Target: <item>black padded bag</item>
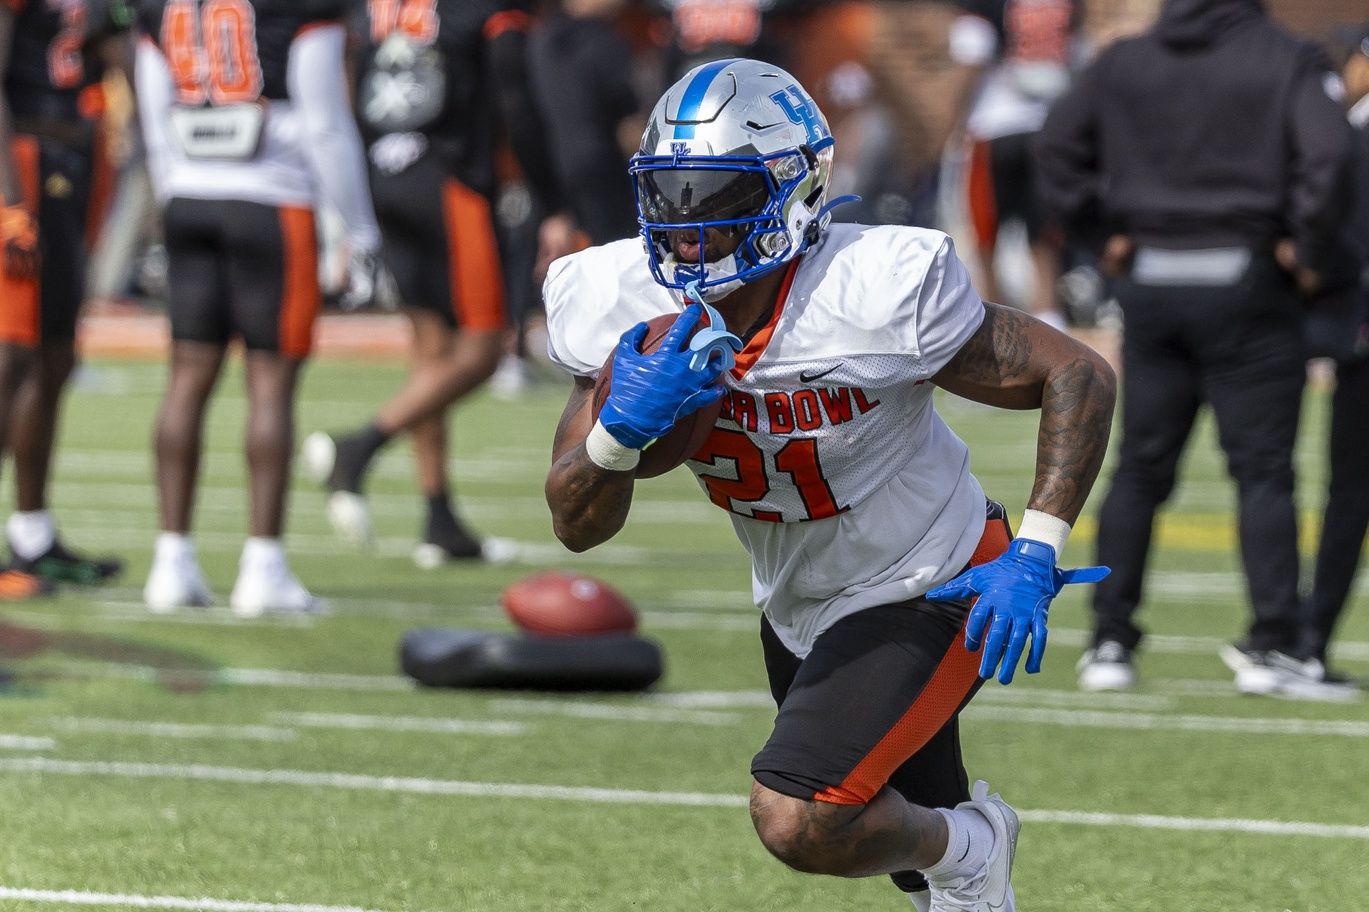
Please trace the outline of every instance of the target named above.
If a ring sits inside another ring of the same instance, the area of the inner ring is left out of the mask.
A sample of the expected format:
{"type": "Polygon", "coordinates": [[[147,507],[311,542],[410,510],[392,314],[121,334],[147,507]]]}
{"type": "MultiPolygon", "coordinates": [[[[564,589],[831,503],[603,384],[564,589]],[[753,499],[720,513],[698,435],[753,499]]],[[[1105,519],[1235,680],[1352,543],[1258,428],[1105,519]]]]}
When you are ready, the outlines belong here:
{"type": "Polygon", "coordinates": [[[625,691],[647,689],[663,675],[663,651],[655,642],[629,634],[569,637],[528,636],[486,631],[443,628],[424,628],[407,631],[400,644],[401,671],[423,685],[434,687],[625,691]]]}

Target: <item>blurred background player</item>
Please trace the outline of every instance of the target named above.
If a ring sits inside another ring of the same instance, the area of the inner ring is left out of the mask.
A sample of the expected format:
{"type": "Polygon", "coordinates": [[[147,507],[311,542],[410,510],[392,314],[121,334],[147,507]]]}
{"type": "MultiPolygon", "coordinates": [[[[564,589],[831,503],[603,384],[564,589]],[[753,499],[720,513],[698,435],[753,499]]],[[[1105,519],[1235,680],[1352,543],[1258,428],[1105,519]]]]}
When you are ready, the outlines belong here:
{"type": "Polygon", "coordinates": [[[362,491],[373,458],[394,435],[409,432],[427,516],[415,558],[422,566],[483,556],[482,541],[455,515],[447,466],[447,410],[490,378],[504,351],[507,316],[492,214],[496,144],[501,123],[541,211],[558,213],[542,221],[540,261],[546,262],[573,249],[573,224],[560,207],[547,144],[527,75],[527,33],[531,20],[521,4],[503,0],[369,0],[365,8],[356,107],[370,165],[370,181],[383,239],[383,260],[393,276],[413,331],[409,379],[365,427],[344,434],[311,434],[304,449],[309,468],[329,490],[328,516],[341,536],[363,546],[373,537],[370,516],[362,491]]]}
{"type": "Polygon", "coordinates": [[[634,88],[634,64],[632,47],[618,31],[613,18],[626,7],[626,0],[560,0],[553,11],[538,23],[529,40],[532,81],[554,155],[551,160],[570,211],[589,244],[598,245],[637,234],[636,214],[629,182],[624,179],[630,151],[635,151],[644,118],[634,88]]]}
{"type": "Polygon", "coordinates": [[[1271,22],[1259,0],[1166,0],[1154,28],[1106,49],[1053,108],[1038,139],[1042,189],[1050,208],[1084,237],[1106,238],[1103,261],[1119,278],[1115,289],[1123,311],[1123,437],[1109,491],[1098,516],[1097,559],[1114,570],[1095,590],[1093,642],[1080,663],[1080,686],[1089,690],[1124,689],[1134,685],[1133,654],[1143,635],[1133,620],[1141,599],[1156,511],[1174,489],[1179,460],[1203,402],[1211,405],[1229,473],[1237,484],[1240,552],[1253,614],[1245,638],[1221,651],[1242,692],[1273,693],[1316,682],[1295,655],[1301,622],[1293,454],[1305,378],[1301,295],[1315,290],[1337,248],[1350,136],[1343,109],[1327,93],[1334,79],[1320,50],[1271,22]]]}
{"type": "MultiPolygon", "coordinates": [[[[86,253],[101,208],[95,188],[99,155],[96,147],[101,103],[100,82],[107,65],[127,65],[127,44],[117,19],[127,26],[124,7],[83,0],[3,0],[0,9],[0,69],[4,74],[4,100],[0,104],[0,183],[6,206],[0,226],[5,245],[4,281],[0,309],[0,429],[15,455],[16,509],[5,526],[14,569],[57,581],[96,583],[118,574],[123,562],[112,558],[88,558],[70,550],[60,541],[48,503],[48,486],[62,395],[76,363],[75,330],[83,297],[86,253]]],[[[32,593],[37,584],[11,574],[0,576],[0,598],[32,593]]]]}
{"type": "Polygon", "coordinates": [[[1348,252],[1348,285],[1336,317],[1327,325],[1326,352],[1336,360],[1336,386],[1332,395],[1328,448],[1329,481],[1311,592],[1306,604],[1302,635],[1296,657],[1305,663],[1311,675],[1334,683],[1346,680],[1344,675],[1328,669],[1328,648],[1335,626],[1345,607],[1360,562],[1369,520],[1369,472],[1365,466],[1369,449],[1369,26],[1355,31],[1340,68],[1352,131],[1352,146],[1350,206],[1342,233],[1348,252]]]}
{"type": "Polygon", "coordinates": [[[372,213],[359,140],[350,110],[344,64],[346,36],[341,3],[286,0],[164,0],[144,5],[137,68],[139,105],[157,197],[165,203],[164,222],[169,261],[169,303],[172,336],[171,375],[156,425],[155,442],[162,529],[144,596],[154,612],[211,602],[190,537],[205,408],[233,337],[243,340],[248,401],[245,449],[249,472],[250,535],[244,546],[230,605],[241,616],[315,610],[320,604],[289,570],[281,542],[294,438],[294,397],[298,373],[312,346],[313,325],[320,307],[314,208],[324,201],[341,214],[356,261],[357,285],[370,285],[379,236],[372,213]]]}
{"type": "Polygon", "coordinates": [[[1057,328],[1065,328],[1065,317],[1056,292],[1064,240],[1060,229],[1046,221],[1038,197],[1032,142],[1053,103],[1069,86],[1072,66],[1080,55],[1081,0],[958,0],[965,13],[954,20],[948,40],[951,60],[979,71],[980,76],[970,98],[965,126],[968,150],[965,172],[965,195],[970,232],[975,241],[979,266],[976,284],[988,300],[1002,301],[995,261],[1002,226],[1014,220],[1021,224],[1029,247],[1033,277],[1022,304],[1036,316],[1057,328]]]}

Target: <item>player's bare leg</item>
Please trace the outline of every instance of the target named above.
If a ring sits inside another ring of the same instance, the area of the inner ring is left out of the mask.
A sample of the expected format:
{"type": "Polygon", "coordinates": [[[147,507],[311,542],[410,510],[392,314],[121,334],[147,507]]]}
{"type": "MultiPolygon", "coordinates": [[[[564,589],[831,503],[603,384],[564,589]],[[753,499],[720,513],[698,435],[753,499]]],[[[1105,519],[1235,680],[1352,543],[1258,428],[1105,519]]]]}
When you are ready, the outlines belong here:
{"type": "Polygon", "coordinates": [[[382,406],[371,424],[351,434],[333,436],[314,434],[306,444],[305,453],[311,471],[332,490],[328,513],[335,528],[346,538],[362,545],[372,537],[369,511],[360,495],[369,466],[380,449],[399,432],[410,431],[419,465],[420,484],[428,503],[428,528],[415,558],[426,567],[451,557],[475,557],[481,553],[479,542],[461,527],[450,506],[445,465],[445,416],[448,408],[484,383],[493,373],[502,354],[503,330],[453,331],[438,314],[416,308],[407,310],[413,329],[412,357],[409,374],[400,390],[382,406]],[[436,550],[422,547],[432,543],[436,550]]]}
{"type": "MultiPolygon", "coordinates": [[[[1062,241],[1057,232],[1049,227],[1043,228],[1043,235],[1030,244],[1034,275],[1031,299],[1031,311],[1034,316],[1063,331],[1067,325],[1056,287],[1060,271],[1062,241]]],[[[998,300],[987,296],[986,300],[998,300]]]]}
{"type": "Polygon", "coordinates": [[[75,342],[67,340],[44,343],[36,349],[14,402],[11,442],[15,458],[16,476],[16,509],[7,522],[7,538],[16,568],[57,581],[87,584],[100,582],[117,574],[122,568],[122,561],[116,558],[93,559],[71,552],[58,540],[56,525],[47,503],[47,492],[63,393],[76,363],[75,342]]]}
{"type": "Polygon", "coordinates": [[[866,805],[850,805],[804,800],[785,795],[753,782],[750,803],[751,815],[762,842],[771,853],[797,871],[858,878],[913,869],[922,870],[936,863],[945,854],[948,833],[946,821],[939,812],[912,804],[890,788],[884,788],[866,805]]]}
{"type": "Polygon", "coordinates": [[[171,370],[167,388],[156,422],[154,445],[161,523],[163,532],[188,534],[191,526],[195,489],[200,465],[204,414],[210,396],[219,376],[225,353],[223,345],[177,340],[173,345],[171,370]]]}
{"type": "Polygon", "coordinates": [[[253,536],[278,539],[282,532],[284,511],[294,446],[294,398],[301,361],[271,352],[248,351],[246,355],[246,380],[248,399],[248,413],[245,437],[245,454],[249,471],[250,532],[253,536]]]}
{"type": "Polygon", "coordinates": [[[249,350],[246,355],[246,376],[248,411],[244,448],[249,472],[249,523],[251,535],[243,547],[238,576],[230,601],[235,614],[251,618],[269,612],[299,613],[320,610],[324,605],[300,584],[288,567],[281,540],[294,444],[294,401],[301,360],[273,352],[249,350]]]}
{"type": "Polygon", "coordinates": [[[172,345],[170,377],[153,433],[161,526],[153,566],[143,593],[149,609],[165,613],[179,608],[212,604],[212,596],[203,578],[190,535],[196,489],[201,458],[204,415],[207,403],[220,375],[226,349],[220,344],[177,340],[172,345]]]}
{"type": "Polygon", "coordinates": [[[977,267],[975,273],[975,285],[984,300],[993,301],[1001,301],[1001,296],[995,269],[996,242],[991,242],[985,243],[979,243],[976,250],[977,258],[977,267]]]}
{"type": "MultiPolygon", "coordinates": [[[[21,385],[34,359],[34,353],[31,348],[7,342],[0,342],[0,454],[4,453],[10,434],[12,416],[21,385]]],[[[50,585],[28,573],[12,570],[0,565],[0,600],[12,600],[23,599],[51,591],[50,585]]]]}
{"type": "Polygon", "coordinates": [[[75,350],[72,342],[45,343],[34,351],[34,358],[21,386],[14,408],[11,444],[15,460],[17,509],[22,512],[47,510],[46,496],[53,446],[63,392],[75,366],[75,350]]]}
{"type": "Polygon", "coordinates": [[[930,896],[914,896],[915,905],[929,899],[934,908],[939,900],[945,907],[1012,912],[1016,909],[1010,879],[1018,829],[1017,815],[996,795],[989,796],[986,783],[977,782],[971,799],[952,810],[930,809],[911,803],[886,785],[865,805],[847,805],[794,798],[753,782],[750,805],[753,822],[765,847],[788,866],[802,872],[847,877],[861,877],[918,870],[924,874],[930,885],[930,896]]]}
{"type": "Polygon", "coordinates": [[[378,410],[375,425],[390,436],[411,429],[416,421],[442,412],[483,384],[495,371],[503,352],[503,329],[464,330],[454,335],[435,313],[415,311],[411,313],[414,327],[415,355],[408,378],[399,391],[378,410]],[[445,334],[451,339],[440,355],[434,357],[424,354],[432,344],[431,337],[437,333],[445,334]]]}

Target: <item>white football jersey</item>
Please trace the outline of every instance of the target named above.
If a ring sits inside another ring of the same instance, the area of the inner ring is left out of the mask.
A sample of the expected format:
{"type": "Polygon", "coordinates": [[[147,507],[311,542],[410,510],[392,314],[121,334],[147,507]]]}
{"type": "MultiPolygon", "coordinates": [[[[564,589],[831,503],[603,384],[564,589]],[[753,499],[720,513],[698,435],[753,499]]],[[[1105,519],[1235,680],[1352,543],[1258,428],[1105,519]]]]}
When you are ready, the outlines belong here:
{"type": "MultiPolygon", "coordinates": [[[[930,379],[980,327],[985,309],[948,237],[937,230],[833,224],[821,244],[792,264],[770,323],[751,339],[726,379],[730,392],[711,438],[688,464],[712,502],[730,513],[737,534],[753,560],[753,596],[788,649],[804,657],[817,636],[839,619],[863,608],[907,600],[955,576],[969,560],[984,530],[986,497],[970,472],[968,449],[934,411],[930,379]]],[[[551,358],[577,375],[595,376],[623,332],[640,321],[682,308],[671,292],[652,281],[640,240],[634,238],[582,251],[553,263],[544,287],[551,358]]]]}

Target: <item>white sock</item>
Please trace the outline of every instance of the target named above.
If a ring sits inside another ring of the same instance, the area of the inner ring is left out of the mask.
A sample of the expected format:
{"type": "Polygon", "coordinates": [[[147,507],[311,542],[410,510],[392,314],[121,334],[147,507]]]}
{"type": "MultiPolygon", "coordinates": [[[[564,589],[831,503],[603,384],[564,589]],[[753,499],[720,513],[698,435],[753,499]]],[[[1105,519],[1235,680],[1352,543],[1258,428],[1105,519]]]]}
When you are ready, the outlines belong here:
{"type": "Polygon", "coordinates": [[[185,534],[169,532],[162,532],[157,537],[155,547],[155,563],[175,563],[187,557],[194,561],[196,554],[196,549],[192,538],[185,534]]]}
{"type": "Polygon", "coordinates": [[[241,567],[259,567],[274,564],[284,564],[285,558],[283,547],[279,538],[256,537],[249,537],[245,541],[241,557],[241,567]]]}
{"type": "Polygon", "coordinates": [[[992,827],[984,815],[975,810],[969,808],[961,810],[936,809],[946,820],[948,835],[947,849],[941,860],[922,871],[931,882],[961,877],[973,873],[982,867],[993,846],[994,836],[992,827]]]}
{"type": "Polygon", "coordinates": [[[907,894],[915,912],[930,912],[931,904],[930,890],[922,890],[913,892],[907,894]]]}
{"type": "Polygon", "coordinates": [[[56,534],[55,523],[50,512],[46,510],[12,513],[8,520],[6,530],[10,546],[17,556],[25,560],[34,560],[50,549],[54,543],[56,534]]]}

